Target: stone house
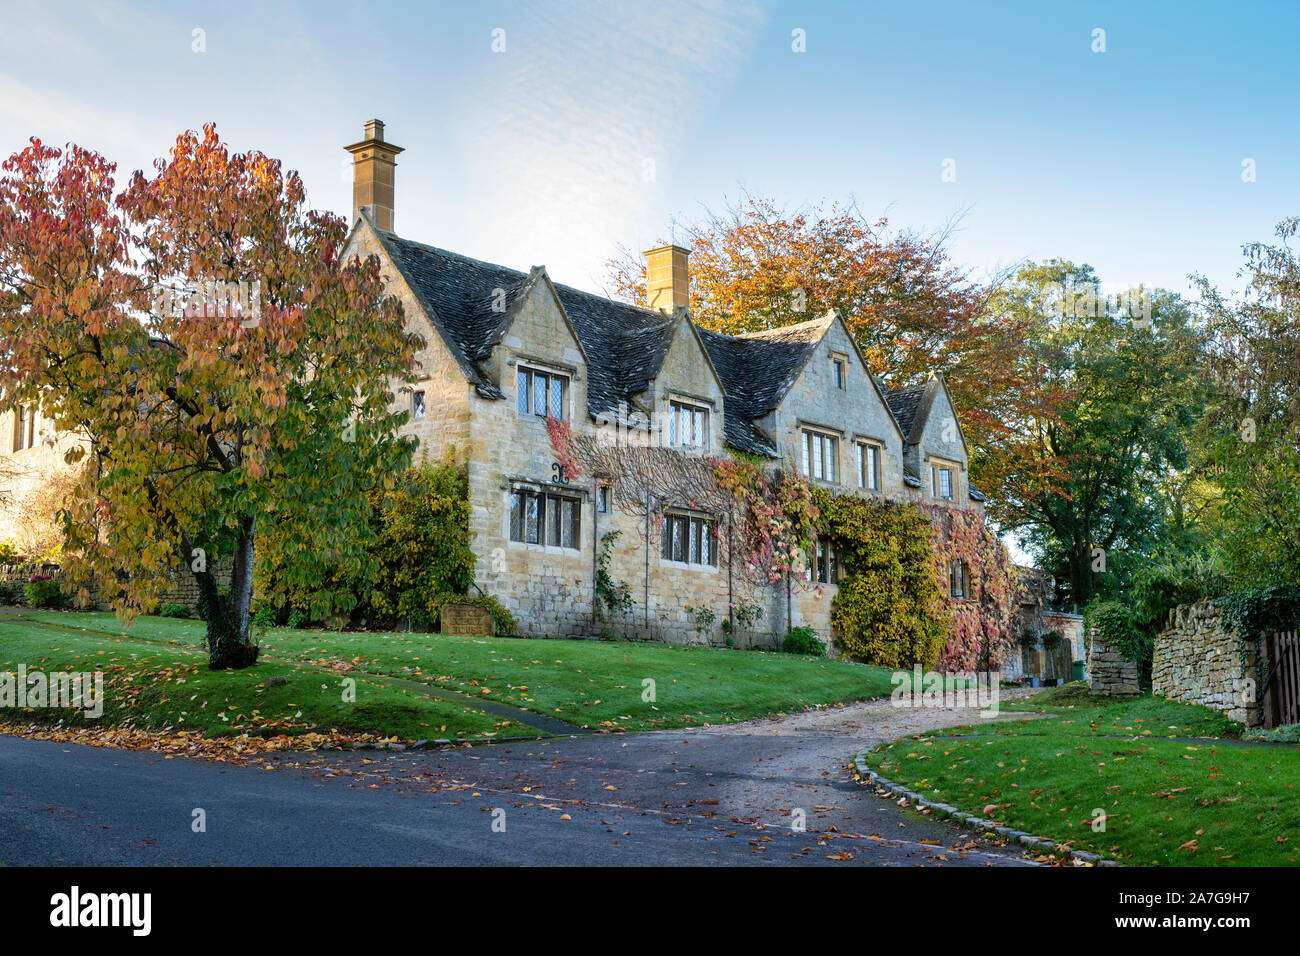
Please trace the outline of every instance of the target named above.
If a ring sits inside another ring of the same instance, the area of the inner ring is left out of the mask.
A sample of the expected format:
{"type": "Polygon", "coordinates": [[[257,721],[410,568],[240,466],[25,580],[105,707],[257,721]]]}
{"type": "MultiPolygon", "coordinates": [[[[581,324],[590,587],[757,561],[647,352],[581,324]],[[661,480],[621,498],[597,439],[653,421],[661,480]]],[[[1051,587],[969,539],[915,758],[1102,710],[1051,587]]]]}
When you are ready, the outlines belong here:
{"type": "MultiPolygon", "coordinates": [[[[411,416],[404,429],[432,459],[451,452],[468,466],[477,582],[519,617],[522,632],[538,636],[589,636],[600,632],[595,602],[597,561],[605,533],[619,531],[607,571],[628,585],[637,606],[631,617],[614,625],[623,634],[682,642],[721,641],[720,623],[732,605],[760,606],[764,614],[748,640],[766,644],[792,626],[807,625],[827,639],[836,572],[834,557],[822,546],[810,562],[809,579],[787,603],[784,589],[750,584],[732,571],[716,530],[720,516],[694,510],[685,502],[665,502],[652,523],[588,480],[567,481],[548,434],[547,417],[564,420],[576,434],[612,425],[644,432],[687,454],[722,455],[730,448],[761,457],[773,467],[789,462],[816,484],[836,491],[983,511],[984,496],[968,483],[968,451],[951,396],[941,375],[908,389],[886,390],[869,371],[841,316],[834,312],[793,326],[732,337],[696,326],[688,304],[688,250],[672,245],[647,251],[647,303],[640,307],[557,284],[542,265],[523,271],[490,264],[403,237],[394,230],[395,158],[402,150],[385,140],[382,122],[367,122],[364,140],[347,147],[355,162],[353,226],[344,255],[377,255],[392,292],[404,303],[409,329],[424,338],[417,380],[397,395],[411,416]]],[[[958,570],[952,587],[965,586],[958,570]]]]}
{"type": "MultiPolygon", "coordinates": [[[[787,597],[783,588],[755,585],[737,574],[717,532],[720,516],[692,509],[689,502],[665,502],[651,521],[629,510],[599,484],[566,480],[548,434],[547,417],[562,419],[578,434],[609,426],[645,434],[685,454],[724,455],[730,448],[798,469],[815,484],[835,491],[983,511],[984,496],[968,482],[968,450],[948,387],[938,373],[914,387],[888,390],[870,373],[841,316],[834,312],[785,328],[731,337],[710,331],[693,322],[688,302],[688,250],[671,244],[647,251],[647,303],[632,305],[555,283],[542,265],[521,271],[483,262],[403,237],[394,230],[396,156],[403,150],[385,140],[383,122],[372,120],[361,141],[346,147],[354,159],[354,223],[343,254],[378,256],[391,294],[402,300],[409,329],[425,341],[417,356],[419,379],[395,392],[397,405],[411,413],[402,431],[419,440],[420,455],[436,461],[449,453],[468,467],[477,585],[500,599],[519,619],[522,633],[538,636],[592,636],[612,625],[622,636],[717,643],[730,606],[763,612],[750,632],[736,634],[737,644],[770,644],[793,626],[810,626],[827,640],[837,574],[835,555],[820,545],[804,582],[787,597]],[[629,585],[635,613],[611,624],[598,620],[594,598],[602,538],[617,530],[607,572],[629,585]]],[[[0,418],[0,467],[21,473],[8,501],[0,505],[0,542],[13,536],[24,510],[59,471],[72,437],[42,427],[38,409],[6,410],[0,418]]],[[[967,577],[955,568],[950,586],[958,597],[967,577]]]]}
{"type": "Polygon", "coordinates": [[[60,540],[54,518],[59,498],[73,477],[72,470],[65,464],[64,456],[77,441],[72,435],[57,432],[36,403],[10,408],[0,411],[0,543],[11,542],[24,554],[34,558],[41,557],[60,540]]]}

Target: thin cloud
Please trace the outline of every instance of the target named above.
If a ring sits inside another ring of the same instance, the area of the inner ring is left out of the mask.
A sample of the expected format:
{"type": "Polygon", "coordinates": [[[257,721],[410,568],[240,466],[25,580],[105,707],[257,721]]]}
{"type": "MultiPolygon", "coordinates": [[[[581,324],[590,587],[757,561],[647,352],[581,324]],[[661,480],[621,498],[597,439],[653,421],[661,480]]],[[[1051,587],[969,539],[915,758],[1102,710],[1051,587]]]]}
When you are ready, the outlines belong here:
{"type": "Polygon", "coordinates": [[[767,18],[759,4],[707,3],[615,4],[589,0],[560,9],[535,4],[503,22],[507,51],[493,55],[477,84],[462,94],[465,149],[476,158],[472,191],[486,197],[470,228],[474,246],[492,249],[513,265],[543,262],[557,280],[595,288],[599,282],[590,265],[605,260],[619,243],[660,228],[663,184],[673,176],[675,164],[689,160],[690,132],[704,110],[734,83],[767,18]]]}

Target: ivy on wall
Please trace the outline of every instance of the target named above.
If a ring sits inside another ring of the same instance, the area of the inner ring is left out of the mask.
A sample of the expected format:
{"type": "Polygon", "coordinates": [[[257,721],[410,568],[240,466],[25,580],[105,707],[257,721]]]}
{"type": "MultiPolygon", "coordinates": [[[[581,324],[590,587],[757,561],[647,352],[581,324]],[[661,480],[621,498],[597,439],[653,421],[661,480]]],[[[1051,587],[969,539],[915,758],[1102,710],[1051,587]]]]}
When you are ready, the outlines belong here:
{"type": "Polygon", "coordinates": [[[931,527],[924,514],[910,505],[849,495],[834,495],[820,488],[813,492],[822,518],[822,532],[839,555],[843,575],[831,609],[831,621],[839,648],[854,659],[889,668],[906,669],[918,662],[928,669],[935,665],[947,637],[943,596],[935,570],[935,557],[931,544],[931,527]]]}
{"type": "Polygon", "coordinates": [[[1005,548],[985,525],[980,515],[943,506],[922,506],[830,493],[819,488],[814,494],[822,517],[821,531],[838,554],[843,574],[830,614],[838,645],[849,656],[878,666],[908,668],[914,665],[960,671],[998,667],[1005,653],[1013,646],[1012,621],[1018,576],[1005,548]],[[948,583],[953,561],[962,561],[964,596],[952,596],[948,583]]]}
{"type": "Polygon", "coordinates": [[[940,669],[958,671],[997,669],[1005,654],[1013,646],[1012,621],[1018,574],[1004,545],[986,526],[980,514],[944,506],[923,506],[931,521],[930,543],[943,593],[948,625],[948,638],[938,659],[940,669]],[[959,559],[964,566],[966,594],[954,598],[947,586],[952,564],[959,559]]]}

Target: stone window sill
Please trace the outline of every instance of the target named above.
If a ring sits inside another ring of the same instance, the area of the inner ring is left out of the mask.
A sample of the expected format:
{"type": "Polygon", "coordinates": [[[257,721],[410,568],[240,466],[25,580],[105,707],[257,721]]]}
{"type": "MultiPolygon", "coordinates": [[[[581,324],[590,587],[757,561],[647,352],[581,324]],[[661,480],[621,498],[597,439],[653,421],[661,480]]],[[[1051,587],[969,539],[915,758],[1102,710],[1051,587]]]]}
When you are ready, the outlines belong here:
{"type": "Polygon", "coordinates": [[[677,569],[712,573],[716,574],[719,570],[717,565],[700,564],[670,560],[661,558],[659,560],[659,567],[667,569],[677,569]]]}

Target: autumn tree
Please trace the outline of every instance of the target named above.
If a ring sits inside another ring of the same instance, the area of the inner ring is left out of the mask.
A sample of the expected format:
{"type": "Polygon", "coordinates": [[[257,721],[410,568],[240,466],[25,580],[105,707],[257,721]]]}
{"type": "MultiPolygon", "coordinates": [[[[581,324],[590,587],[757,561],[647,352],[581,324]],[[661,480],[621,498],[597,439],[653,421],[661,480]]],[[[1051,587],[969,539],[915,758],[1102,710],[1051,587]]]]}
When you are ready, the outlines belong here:
{"type": "Polygon", "coordinates": [[[0,388],[15,401],[39,401],[58,428],[83,438],[68,458],[86,458],[82,483],[63,511],[66,571],[73,584],[98,582],[124,619],[151,609],[180,568],[193,570],[213,669],[247,667],[258,655],[248,636],[255,549],[271,552],[293,586],[322,580],[326,568],[363,572],[369,563],[366,488],[409,462],[413,448],[395,434],[403,413],[392,412],[391,381],[408,378],[416,343],[404,330],[401,306],[384,295],[377,261],[340,261],[345,224],[337,217],[306,209],[303,181],[262,153],[232,154],[211,126],[183,134],[150,176],[138,170],[116,196],[113,162],[75,145],[56,150],[36,141],[4,163],[0,189],[0,388]],[[237,308],[226,294],[241,282],[256,292],[237,308]],[[183,302],[160,302],[159,287],[183,289],[183,302]],[[228,589],[217,576],[222,560],[232,568],[228,589]]]}
{"type": "Polygon", "coordinates": [[[1026,320],[1029,331],[1009,359],[1034,369],[1044,396],[1044,413],[1011,420],[1029,450],[1018,472],[990,507],[1003,529],[1018,531],[1045,569],[1055,572],[1071,602],[1086,604],[1096,591],[1121,587],[1123,574],[1162,548],[1169,536],[1168,490],[1181,484],[1189,466],[1189,439],[1203,408],[1204,394],[1197,382],[1205,337],[1180,297],[1157,290],[1100,296],[1098,277],[1089,266],[1054,260],[1041,264],[1028,264],[991,301],[991,310],[1026,320]]]}
{"type": "MultiPolygon", "coordinates": [[[[952,390],[972,452],[972,473],[976,486],[996,500],[1006,482],[1015,481],[1033,452],[1012,423],[1047,410],[1031,366],[1013,359],[1033,317],[988,311],[988,300],[1001,278],[979,283],[951,261],[946,247],[956,222],[930,235],[890,228],[885,219],[869,220],[852,203],[788,211],[768,198],[748,196],[742,201],[692,221],[674,223],[674,240],[691,248],[690,293],[693,319],[707,328],[730,334],[766,330],[800,322],[839,308],[873,373],[895,388],[924,381],[931,371],[943,371],[952,390]]],[[[645,270],[642,258],[626,248],[607,264],[609,293],[636,302],[645,302],[645,270]]]]}
{"type": "Polygon", "coordinates": [[[1229,571],[1238,585],[1300,584],[1300,402],[1300,260],[1291,244],[1300,228],[1300,218],[1291,217],[1277,225],[1274,242],[1248,243],[1241,275],[1247,282],[1242,295],[1228,298],[1203,278],[1197,280],[1213,334],[1210,356],[1203,372],[1212,399],[1196,444],[1202,451],[1202,472],[1215,489],[1217,545],[1229,571]]]}

